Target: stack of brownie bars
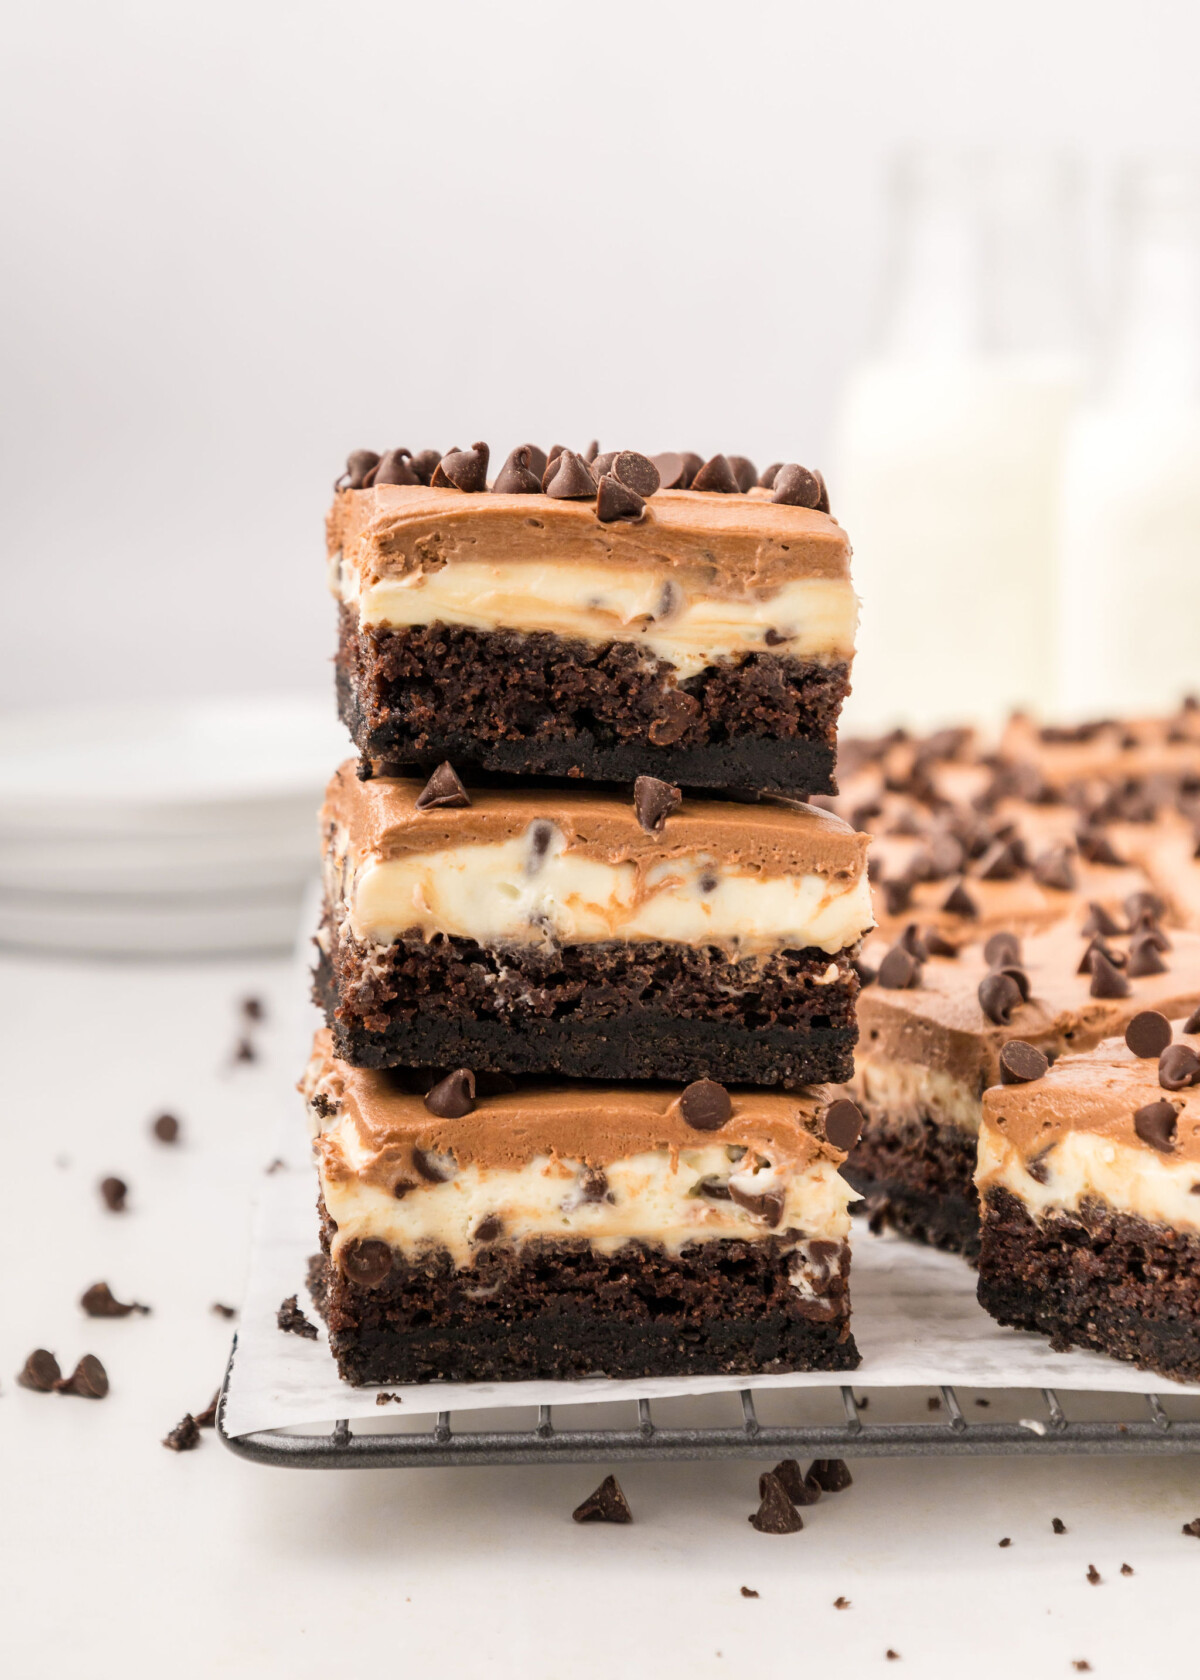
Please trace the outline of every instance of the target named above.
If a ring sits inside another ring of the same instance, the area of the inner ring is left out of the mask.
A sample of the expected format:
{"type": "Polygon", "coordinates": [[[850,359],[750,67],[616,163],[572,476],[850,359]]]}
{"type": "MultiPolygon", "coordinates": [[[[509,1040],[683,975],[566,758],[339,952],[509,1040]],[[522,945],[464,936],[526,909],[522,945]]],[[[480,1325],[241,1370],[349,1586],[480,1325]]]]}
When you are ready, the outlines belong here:
{"type": "Polygon", "coordinates": [[[864,835],[795,793],[834,795],[837,712],[847,691],[857,616],[846,537],[830,513],[821,476],[789,462],[758,473],[745,458],[516,448],[491,479],[486,444],[472,449],[351,455],[328,520],[329,580],[340,610],[338,700],[360,756],[334,775],[321,818],[326,894],[315,989],[326,1018],[304,1080],[320,1176],[322,1247],[311,1281],[342,1376],[355,1383],[850,1369],[859,1362],[849,1323],[849,1186],[838,1173],[862,1120],[841,1086],[852,1077],[860,942],[873,923],[864,835]]]}

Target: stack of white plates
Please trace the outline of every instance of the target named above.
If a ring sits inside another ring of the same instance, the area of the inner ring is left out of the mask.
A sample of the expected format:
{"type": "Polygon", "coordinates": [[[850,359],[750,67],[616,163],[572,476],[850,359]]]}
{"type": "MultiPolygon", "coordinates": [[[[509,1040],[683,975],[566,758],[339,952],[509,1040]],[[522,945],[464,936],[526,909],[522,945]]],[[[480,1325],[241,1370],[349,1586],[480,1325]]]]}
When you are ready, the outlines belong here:
{"type": "Polygon", "coordinates": [[[332,768],[352,750],[329,697],[269,698],[11,715],[0,719],[0,945],[90,955],[189,955],[286,949],[293,941],[301,896],[318,869],[317,808],[332,768]]]}

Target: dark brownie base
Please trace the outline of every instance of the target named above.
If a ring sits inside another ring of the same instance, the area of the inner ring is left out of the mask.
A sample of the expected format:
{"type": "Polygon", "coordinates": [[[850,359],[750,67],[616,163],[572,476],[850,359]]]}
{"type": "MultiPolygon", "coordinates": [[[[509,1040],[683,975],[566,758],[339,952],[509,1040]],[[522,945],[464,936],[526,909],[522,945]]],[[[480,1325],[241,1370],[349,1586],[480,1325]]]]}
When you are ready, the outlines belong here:
{"type": "Polygon", "coordinates": [[[864,1198],[863,1210],[876,1230],[889,1226],[906,1236],[943,1250],[960,1253],[972,1263],[978,1259],[980,1235],[978,1200],[973,1180],[977,1150],[976,1138],[956,1127],[924,1117],[919,1124],[895,1125],[866,1109],[862,1138],[843,1167],[842,1175],[864,1198]]]}
{"type": "Polygon", "coordinates": [[[742,788],[784,793],[835,793],[836,720],[849,687],[849,668],[757,652],[676,683],[674,666],[629,643],[588,644],[545,633],[487,632],[439,624],[403,630],[360,629],[353,611],[342,607],[336,672],[340,714],[365,761],[425,771],[448,758],[461,770],[622,782],[644,773],[695,788],[742,788]]]}
{"type": "Polygon", "coordinates": [[[832,1262],[826,1298],[804,1301],[788,1281],[790,1239],[777,1235],[754,1242],[716,1240],[687,1246],[679,1257],[637,1241],[606,1257],[579,1239],[529,1242],[519,1251],[499,1244],[480,1253],[471,1269],[458,1273],[443,1250],[415,1263],[396,1258],[391,1274],[376,1291],[350,1283],[327,1257],[333,1227],[326,1217],[321,1238],[326,1253],[315,1261],[309,1280],[314,1300],[326,1320],[339,1372],[349,1383],[362,1384],[708,1374],[854,1370],[861,1361],[849,1325],[848,1244],[832,1262]]]}
{"type": "Polygon", "coordinates": [[[714,949],[659,943],[581,945],[547,951],[531,948],[486,949],[466,940],[403,938],[381,952],[331,937],[331,956],[319,956],[313,993],[334,1033],[336,1055],[356,1066],[454,1067],[518,1074],[551,1073],[576,1079],[689,1081],[698,1078],[773,1086],[845,1081],[852,1072],[858,978],[847,961],[837,981],[818,984],[831,959],[820,951],[783,952],[765,961],[731,961],[714,949]]]}
{"type": "Polygon", "coordinates": [[[978,1294],[981,1305],[1002,1324],[1048,1335],[1055,1351],[1088,1348],[1178,1381],[1200,1382],[1200,1238],[1117,1211],[1098,1201],[1085,1202],[1078,1215],[1058,1213],[1037,1223],[1018,1200],[1002,1188],[988,1193],[983,1223],[978,1294]]]}

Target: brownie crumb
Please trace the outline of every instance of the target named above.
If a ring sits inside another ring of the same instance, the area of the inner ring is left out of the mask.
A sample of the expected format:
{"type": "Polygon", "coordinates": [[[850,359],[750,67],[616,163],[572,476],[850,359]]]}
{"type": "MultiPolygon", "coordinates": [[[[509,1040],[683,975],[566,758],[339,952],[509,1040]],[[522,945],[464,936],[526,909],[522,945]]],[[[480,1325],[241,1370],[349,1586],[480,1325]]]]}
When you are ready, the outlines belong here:
{"type": "Polygon", "coordinates": [[[201,1429],[215,1427],[217,1413],[221,1392],[218,1388],[205,1410],[195,1414],[194,1420],[197,1427],[201,1429]]]}
{"type": "Polygon", "coordinates": [[[318,1333],[316,1326],[310,1322],[298,1305],[297,1295],[293,1294],[282,1302],[277,1312],[277,1324],[281,1331],[295,1334],[307,1339],[317,1339],[318,1333]]]}
{"type": "Polygon", "coordinates": [[[760,1595],[758,1591],[747,1586],[743,1585],[740,1589],[740,1593],[743,1598],[750,1599],[758,1599],[760,1595]]]}
{"type": "Polygon", "coordinates": [[[760,1477],[759,1487],[761,1499],[758,1510],[749,1516],[748,1520],[758,1532],[777,1535],[798,1532],[804,1527],[800,1514],[788,1496],[779,1477],[771,1471],[760,1477]]]}
{"type": "Polygon", "coordinates": [[[108,1210],[117,1213],[125,1211],[128,1185],[118,1177],[110,1175],[102,1180],[99,1186],[100,1194],[108,1210]]]}
{"type": "Polygon", "coordinates": [[[986,1408],[990,1407],[990,1401],[985,1398],[977,1398],[973,1401],[975,1405],[982,1408],[986,1408]]]}
{"type": "Polygon", "coordinates": [[[89,1287],[80,1298],[80,1305],[88,1316],[98,1318],[121,1318],[135,1313],[144,1315],[150,1312],[149,1306],[135,1302],[126,1303],[117,1299],[106,1282],[99,1282],[89,1287]]]}
{"type": "Polygon", "coordinates": [[[280,1170],[285,1169],[286,1165],[285,1161],[279,1157],[275,1157],[267,1166],[264,1170],[265,1175],[272,1175],[280,1170]]]}
{"type": "Polygon", "coordinates": [[[61,1378],[61,1371],[55,1356],[47,1350],[39,1348],[31,1352],[17,1378],[18,1384],[28,1389],[39,1392],[50,1392],[61,1378]]]}
{"type": "Polygon", "coordinates": [[[1072,1668],[1078,1672],[1091,1672],[1091,1667],[1090,1662],[1086,1659],[1076,1659],[1072,1661],[1072,1668]]]}
{"type": "Polygon", "coordinates": [[[1101,1584],[1102,1578],[1093,1564],[1089,1564],[1086,1575],[1087,1582],[1093,1585],[1101,1584]]]}
{"type": "Polygon", "coordinates": [[[1062,1519],[1054,1517],[1051,1524],[1053,1532],[1058,1536],[1067,1532],[1066,1526],[1062,1519]]]}
{"type": "Polygon", "coordinates": [[[218,1301],[212,1303],[210,1310],[213,1313],[226,1319],[232,1319],[237,1316],[237,1309],[224,1303],[218,1301]]]}
{"type": "Polygon", "coordinates": [[[1123,1576],[1132,1576],[1134,1573],[1133,1567],[1123,1562],[1120,1568],[1120,1574],[1123,1576]]]}
{"type": "Polygon", "coordinates": [[[97,1399],[105,1398],[109,1391],[109,1380],[104,1366],[95,1355],[86,1354],[81,1357],[74,1370],[68,1377],[60,1377],[53,1385],[56,1392],[97,1399]]]}
{"type": "Polygon", "coordinates": [[[855,1399],[855,1406],[859,1411],[869,1408],[869,1396],[864,1395],[855,1399]]]}
{"type": "Polygon", "coordinates": [[[615,1477],[610,1474],[572,1513],[573,1521],[580,1523],[609,1523],[626,1524],[633,1521],[632,1514],[625,1497],[615,1477]]]}
{"type": "Polygon", "coordinates": [[[375,1400],[376,1406],[384,1406],[391,1403],[402,1404],[402,1397],[399,1393],[383,1391],[377,1394],[375,1400]]]}
{"type": "Polygon", "coordinates": [[[941,1402],[940,1397],[932,1396],[927,1399],[927,1409],[932,1412],[941,1410],[941,1402]]]}
{"type": "Polygon", "coordinates": [[[158,1141],[168,1145],[176,1143],[179,1139],[181,1128],[177,1117],[169,1113],[162,1113],[152,1123],[151,1130],[153,1135],[158,1141]]]}
{"type": "Polygon", "coordinates": [[[186,1413],[181,1421],[163,1438],[162,1445],[172,1451],[181,1452],[193,1450],[200,1443],[200,1430],[197,1421],[191,1413],[186,1413]]]}
{"type": "Polygon", "coordinates": [[[245,1019],[252,1022],[260,1022],[264,1020],[266,1015],[266,1010],[263,1000],[256,996],[248,996],[242,1000],[241,1007],[242,1014],[245,1019]]]}
{"type": "Polygon", "coordinates": [[[851,1601],[843,1596],[838,1596],[833,1603],[833,1608],[840,1610],[844,1610],[851,1607],[851,1601]]]}
{"type": "Polygon", "coordinates": [[[852,1485],[852,1476],[845,1462],[840,1459],[815,1459],[809,1468],[806,1479],[815,1483],[822,1491],[830,1493],[842,1491],[852,1485]]]}
{"type": "Polygon", "coordinates": [[[1182,1525],[1182,1533],[1195,1537],[1200,1538],[1200,1516],[1198,1518],[1182,1525]]]}
{"type": "Polygon", "coordinates": [[[1001,1548],[1007,1548],[1011,1546],[1012,1542],[1010,1537],[1003,1537],[998,1542],[998,1546],[1001,1548]]]}

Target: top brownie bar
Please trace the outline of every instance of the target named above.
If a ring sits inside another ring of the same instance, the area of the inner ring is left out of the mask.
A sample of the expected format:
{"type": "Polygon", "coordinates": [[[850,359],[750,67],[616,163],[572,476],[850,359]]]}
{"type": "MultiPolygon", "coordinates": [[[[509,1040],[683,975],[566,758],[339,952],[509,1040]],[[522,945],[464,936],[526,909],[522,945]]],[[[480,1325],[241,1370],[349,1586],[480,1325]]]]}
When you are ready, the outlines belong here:
{"type": "Polygon", "coordinates": [[[794,463],[770,468],[758,478],[744,458],[646,457],[627,451],[588,459],[562,449],[546,460],[532,445],[515,450],[489,486],[487,447],[442,456],[353,455],[327,521],[330,582],[341,611],[337,673],[340,709],[366,767],[426,770],[449,758],[462,770],[628,782],[645,773],[685,786],[751,791],[833,793],[837,717],[848,687],[857,615],[846,535],[830,516],[823,480],[794,463]]]}

